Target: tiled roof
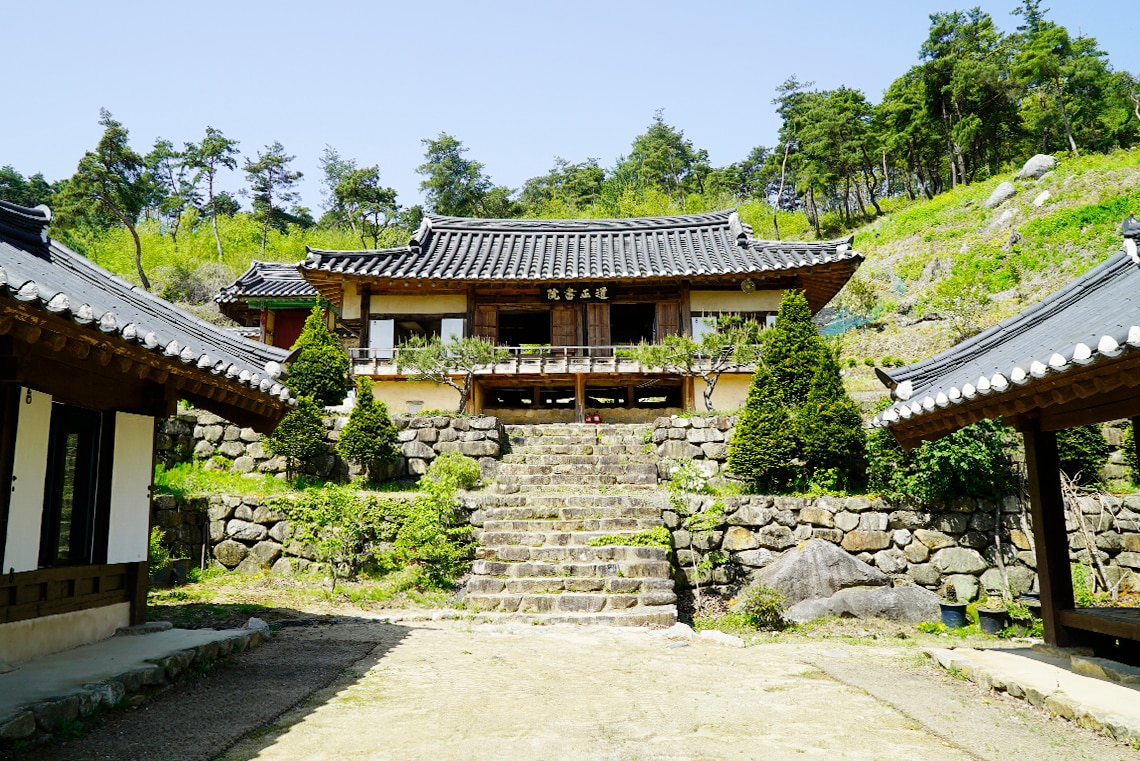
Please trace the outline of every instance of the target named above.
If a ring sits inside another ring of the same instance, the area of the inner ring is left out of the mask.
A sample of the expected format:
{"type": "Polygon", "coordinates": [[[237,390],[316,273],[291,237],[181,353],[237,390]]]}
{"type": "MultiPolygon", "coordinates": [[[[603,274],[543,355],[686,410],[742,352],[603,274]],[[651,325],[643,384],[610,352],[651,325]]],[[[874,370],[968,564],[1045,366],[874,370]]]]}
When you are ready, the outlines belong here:
{"type": "Polygon", "coordinates": [[[303,300],[315,300],[319,292],[301,276],[296,263],[265,262],[252,260],[248,269],[231,284],[223,287],[214,300],[219,303],[228,303],[240,300],[285,298],[303,300]]]}
{"type": "Polygon", "coordinates": [[[239,338],[216,326],[206,322],[123,280],[48,237],[47,231],[52,212],[45,206],[29,209],[0,201],[0,298],[11,298],[33,308],[43,310],[105,337],[114,338],[179,361],[198,370],[232,379],[258,392],[287,402],[292,399],[290,391],[279,381],[288,351],[239,338]]]}
{"type": "Polygon", "coordinates": [[[983,332],[931,358],[903,368],[879,373],[892,392],[893,404],[873,419],[877,427],[907,424],[982,397],[997,399],[1045,379],[1140,350],[1140,264],[1122,250],[1045,299],[983,332]]]}
{"type": "Polygon", "coordinates": [[[657,218],[556,220],[476,219],[428,215],[407,246],[382,250],[347,252],[310,249],[301,267],[311,271],[400,279],[425,279],[473,281],[585,280],[740,275],[782,271],[860,258],[851,248],[852,239],[811,243],[754,240],[751,228],[741,222],[735,210],[711,213],[657,218]]]}

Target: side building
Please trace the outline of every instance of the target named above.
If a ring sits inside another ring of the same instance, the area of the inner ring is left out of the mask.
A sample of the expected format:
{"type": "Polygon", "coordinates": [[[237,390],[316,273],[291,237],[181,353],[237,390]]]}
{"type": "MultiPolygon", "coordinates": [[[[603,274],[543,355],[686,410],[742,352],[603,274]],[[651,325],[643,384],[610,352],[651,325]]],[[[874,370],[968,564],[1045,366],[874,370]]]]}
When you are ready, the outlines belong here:
{"type": "MultiPolygon", "coordinates": [[[[680,334],[698,337],[724,315],[738,315],[765,324],[773,320],[784,290],[801,289],[816,312],[840,290],[862,261],[849,239],[825,242],[766,241],[754,238],[751,229],[731,210],[675,217],[559,220],[479,219],[427,215],[406,246],[384,250],[344,251],[309,250],[300,273],[340,314],[340,323],[359,337],[350,353],[354,373],[374,378],[376,392],[394,412],[455,408],[459,396],[448,387],[412,380],[399,369],[399,344],[414,336],[481,337],[509,349],[509,360],[478,372],[468,411],[494,414],[507,422],[571,422],[595,412],[609,422],[639,421],[693,407],[703,383],[637,364],[624,349],[680,334]]],[[[751,368],[739,368],[718,383],[713,399],[718,409],[738,408],[745,398],[751,368]]]]}
{"type": "Polygon", "coordinates": [[[150,502],[157,420],[172,414],[181,398],[238,424],[269,432],[295,402],[281,381],[287,351],[232,336],[109,273],[50,238],[48,207],[24,208],[0,201],[0,480],[11,485],[0,493],[0,661],[19,661],[111,636],[118,627],[145,622],[150,502]]]}

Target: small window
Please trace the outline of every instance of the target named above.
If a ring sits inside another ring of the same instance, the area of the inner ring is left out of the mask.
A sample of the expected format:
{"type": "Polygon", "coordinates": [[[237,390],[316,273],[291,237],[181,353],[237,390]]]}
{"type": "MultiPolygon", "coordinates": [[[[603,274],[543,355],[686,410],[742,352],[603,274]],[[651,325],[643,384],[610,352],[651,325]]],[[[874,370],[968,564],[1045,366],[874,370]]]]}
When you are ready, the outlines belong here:
{"type": "Polygon", "coordinates": [[[96,503],[100,447],[101,415],[95,412],[57,403],[53,407],[49,435],[43,518],[41,530],[40,567],[94,563],[96,526],[96,503]]]}

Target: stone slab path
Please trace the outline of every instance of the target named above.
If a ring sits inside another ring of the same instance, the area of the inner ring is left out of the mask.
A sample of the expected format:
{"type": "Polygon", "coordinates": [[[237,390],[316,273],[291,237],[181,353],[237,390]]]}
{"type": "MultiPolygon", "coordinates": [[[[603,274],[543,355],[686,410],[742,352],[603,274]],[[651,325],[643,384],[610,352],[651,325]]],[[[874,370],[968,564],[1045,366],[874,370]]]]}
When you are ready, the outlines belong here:
{"type": "Polygon", "coordinates": [[[1075,727],[1051,731],[1042,717],[1020,718],[1011,709],[986,705],[983,698],[926,665],[917,649],[844,648],[768,645],[738,649],[701,641],[669,641],[661,632],[604,627],[432,624],[413,627],[399,644],[378,661],[363,664],[286,715],[262,733],[239,742],[222,757],[226,761],[306,759],[758,759],[811,758],[939,760],[978,759],[1136,759],[1131,750],[1075,727]],[[960,709],[954,716],[962,735],[947,727],[933,731],[925,718],[931,690],[960,709]],[[905,712],[866,689],[860,682],[896,682],[901,674],[911,681],[901,696],[913,709],[905,712]],[[1007,731],[1010,743],[992,742],[1007,731]],[[839,677],[821,663],[846,671],[839,677]]]}

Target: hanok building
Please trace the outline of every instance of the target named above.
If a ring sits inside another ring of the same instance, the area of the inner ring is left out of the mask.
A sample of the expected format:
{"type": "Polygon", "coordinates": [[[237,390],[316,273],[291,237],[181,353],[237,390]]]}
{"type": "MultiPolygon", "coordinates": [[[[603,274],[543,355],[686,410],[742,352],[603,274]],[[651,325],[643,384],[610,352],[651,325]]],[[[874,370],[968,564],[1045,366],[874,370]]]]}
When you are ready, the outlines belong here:
{"type": "MultiPolygon", "coordinates": [[[[727,313],[770,323],[786,289],[801,289],[816,312],[838,292],[863,260],[847,240],[808,243],[758,240],[733,210],[676,217],[560,220],[476,219],[427,215],[406,246],[384,250],[338,251],[310,250],[300,269],[307,280],[339,311],[342,324],[359,334],[358,347],[350,351],[355,373],[373,376],[377,394],[396,413],[420,408],[453,409],[459,398],[450,388],[408,379],[399,369],[398,346],[413,336],[479,336],[509,349],[509,360],[478,373],[470,410],[495,414],[508,422],[566,422],[597,412],[610,422],[639,420],[688,407],[703,387],[679,376],[639,365],[621,350],[678,334],[697,336],[727,313]]],[[[746,394],[751,368],[742,368],[719,381],[713,399],[718,409],[739,408],[746,394]]]]}
{"type": "Polygon", "coordinates": [[[50,211],[44,206],[30,209],[0,202],[0,481],[11,484],[0,495],[0,661],[17,661],[104,638],[122,626],[145,621],[150,504],[157,420],[173,414],[181,398],[243,426],[270,431],[295,402],[279,379],[287,352],[232,336],[103,270],[47,236],[50,211]]]}
{"type": "Polygon", "coordinates": [[[287,349],[294,345],[313,306],[319,303],[320,298],[315,288],[301,276],[295,264],[268,262],[252,260],[248,269],[231,284],[223,288],[215,298],[221,312],[242,326],[256,328],[259,342],[287,349]]]}
{"type": "Polygon", "coordinates": [[[1140,263],[1134,240],[1128,239],[1123,249],[1047,298],[991,328],[935,356],[902,369],[879,371],[895,402],[876,417],[873,424],[886,427],[906,449],[936,439],[983,418],[998,418],[1023,433],[1036,560],[1046,641],[1062,645],[1085,644],[1138,662],[1136,643],[1140,641],[1140,609],[1077,608],[1074,602],[1065,506],[1059,472],[1057,431],[1131,417],[1134,431],[1140,427],[1140,263]]]}

